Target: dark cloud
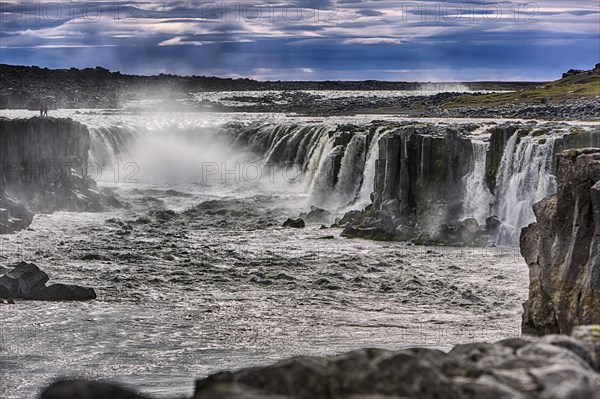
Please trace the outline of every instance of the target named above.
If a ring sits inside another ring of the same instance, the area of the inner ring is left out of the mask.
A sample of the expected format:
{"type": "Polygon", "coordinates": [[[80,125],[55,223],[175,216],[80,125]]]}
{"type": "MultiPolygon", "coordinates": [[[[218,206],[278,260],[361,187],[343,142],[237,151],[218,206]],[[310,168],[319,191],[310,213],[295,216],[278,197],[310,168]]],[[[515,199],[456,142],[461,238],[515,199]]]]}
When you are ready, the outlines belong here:
{"type": "Polygon", "coordinates": [[[348,0],[328,1],[306,0],[233,1],[217,2],[182,0],[178,1],[59,3],[41,2],[38,10],[0,1],[1,12],[0,42],[3,63],[34,64],[51,67],[90,66],[101,65],[131,73],[154,73],[163,72],[268,78],[353,79],[447,79],[452,76],[474,79],[507,78],[546,79],[557,76],[565,69],[589,67],[600,60],[599,7],[586,0],[548,0],[536,8],[520,8],[511,2],[468,1],[459,3],[434,1],[410,2],[388,0],[368,1],[348,0]]]}

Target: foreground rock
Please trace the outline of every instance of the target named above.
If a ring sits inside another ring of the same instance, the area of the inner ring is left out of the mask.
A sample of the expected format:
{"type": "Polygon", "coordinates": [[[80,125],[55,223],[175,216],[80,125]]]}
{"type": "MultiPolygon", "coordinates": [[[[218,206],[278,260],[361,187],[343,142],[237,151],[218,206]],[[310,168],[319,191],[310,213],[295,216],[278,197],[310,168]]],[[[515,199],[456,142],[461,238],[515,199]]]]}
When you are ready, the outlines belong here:
{"type": "Polygon", "coordinates": [[[56,382],[43,391],[39,398],[44,399],[118,399],[144,399],[144,397],[135,393],[115,385],[107,383],[82,380],[67,380],[56,382]]]}
{"type": "Polygon", "coordinates": [[[216,374],[196,382],[195,399],[288,398],[442,398],[448,399],[457,398],[600,398],[600,375],[593,355],[600,347],[600,334],[593,333],[594,327],[578,331],[581,338],[553,335],[538,339],[528,337],[508,339],[494,344],[480,343],[457,346],[448,353],[422,348],[393,351],[377,349],[365,349],[331,357],[298,357],[270,366],[216,374]]]}
{"type": "Polygon", "coordinates": [[[39,267],[32,263],[21,262],[10,269],[5,269],[0,272],[0,299],[19,299],[49,301],[78,301],[96,299],[95,291],[91,288],[81,287],[76,285],[60,284],[45,285],[49,280],[48,275],[39,269],[39,267]]]}
{"type": "Polygon", "coordinates": [[[524,303],[523,331],[542,334],[551,333],[569,333],[575,325],[600,323],[600,149],[582,149],[563,152],[557,156],[557,194],[546,198],[533,207],[538,221],[523,229],[520,242],[521,251],[530,269],[530,280],[529,299],[524,303]]]}

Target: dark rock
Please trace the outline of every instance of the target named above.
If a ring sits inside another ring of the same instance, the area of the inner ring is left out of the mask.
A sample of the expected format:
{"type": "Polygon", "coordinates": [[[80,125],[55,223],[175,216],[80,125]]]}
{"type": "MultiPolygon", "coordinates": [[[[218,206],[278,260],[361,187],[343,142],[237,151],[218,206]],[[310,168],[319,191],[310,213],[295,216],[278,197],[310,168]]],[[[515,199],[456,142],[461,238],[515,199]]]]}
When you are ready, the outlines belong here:
{"type": "Polygon", "coordinates": [[[357,210],[353,210],[348,212],[340,219],[340,220],[336,222],[336,225],[342,227],[346,227],[344,226],[350,223],[355,224],[356,224],[357,220],[362,216],[362,212],[357,210]]]}
{"type": "Polygon", "coordinates": [[[546,198],[533,206],[537,221],[522,230],[520,241],[521,252],[530,269],[529,299],[524,303],[523,332],[542,334],[558,332],[569,333],[575,325],[600,323],[600,249],[600,149],[582,149],[563,152],[557,156],[557,195],[546,198]]]}
{"type": "Polygon", "coordinates": [[[0,234],[11,234],[29,227],[33,220],[34,214],[26,205],[15,200],[7,197],[2,198],[2,194],[0,192],[0,234]]]}
{"type": "Polygon", "coordinates": [[[49,279],[48,275],[39,269],[36,265],[31,263],[21,262],[10,271],[3,276],[0,277],[0,285],[4,286],[11,294],[12,298],[25,298],[37,291],[45,287],[45,284],[49,279]]]}
{"type": "Polygon", "coordinates": [[[305,223],[303,219],[299,218],[300,219],[295,219],[289,218],[283,223],[282,227],[300,228],[304,228],[305,227],[305,223]]]}
{"type": "Polygon", "coordinates": [[[110,258],[106,256],[99,254],[95,254],[91,253],[93,254],[86,254],[81,257],[81,261],[82,260],[86,261],[89,260],[110,261],[110,258]]]}
{"type": "Polygon", "coordinates": [[[0,274],[0,297],[5,299],[9,298],[33,300],[45,300],[49,301],[62,300],[87,300],[96,298],[95,291],[91,288],[87,288],[74,285],[62,284],[55,284],[45,287],[49,279],[47,274],[39,269],[39,267],[32,263],[21,262],[13,268],[0,274]]]}
{"type": "Polygon", "coordinates": [[[177,215],[175,211],[171,210],[157,209],[159,210],[153,210],[149,212],[149,216],[160,221],[166,221],[175,218],[177,215]]]}
{"type": "MultiPolygon", "coordinates": [[[[589,364],[592,354],[600,350],[600,340],[584,331],[581,336],[588,337],[587,344],[578,339],[564,336],[549,336],[542,339],[531,337],[506,340],[494,344],[476,343],[456,346],[449,353],[421,348],[392,351],[377,349],[365,349],[327,357],[297,357],[269,366],[219,373],[197,381],[194,399],[222,399],[271,398],[276,399],[351,398],[371,398],[386,399],[405,398],[460,399],[505,398],[509,399],[600,398],[600,376],[589,364]]],[[[589,328],[600,330],[600,326],[594,326],[589,328]]]]}
{"type": "Polygon", "coordinates": [[[82,380],[66,380],[55,382],[48,387],[40,394],[39,399],[128,399],[144,399],[145,397],[133,392],[110,383],[82,380]]]}
{"type": "Polygon", "coordinates": [[[96,294],[94,289],[75,285],[71,285],[58,283],[59,284],[53,284],[38,290],[34,292],[26,298],[30,300],[51,301],[82,301],[96,299],[96,294]]]}
{"type": "Polygon", "coordinates": [[[401,225],[396,228],[395,232],[395,236],[397,240],[402,241],[410,241],[419,238],[420,234],[419,230],[410,226],[402,225],[401,225]]]}
{"type": "Polygon", "coordinates": [[[502,222],[495,216],[491,216],[486,219],[486,224],[485,229],[487,233],[493,236],[496,236],[502,224],[502,222]]]}
{"type": "Polygon", "coordinates": [[[13,296],[11,291],[3,285],[0,284],[0,299],[12,299],[12,295],[13,296]]]}
{"type": "Polygon", "coordinates": [[[299,218],[304,220],[307,223],[327,223],[331,222],[332,218],[332,214],[328,211],[317,207],[311,206],[311,210],[307,213],[303,213],[299,215],[299,218]]]}
{"type": "Polygon", "coordinates": [[[349,226],[347,228],[346,226],[340,235],[343,237],[349,238],[353,238],[357,237],[357,229],[353,227],[349,226]]]}

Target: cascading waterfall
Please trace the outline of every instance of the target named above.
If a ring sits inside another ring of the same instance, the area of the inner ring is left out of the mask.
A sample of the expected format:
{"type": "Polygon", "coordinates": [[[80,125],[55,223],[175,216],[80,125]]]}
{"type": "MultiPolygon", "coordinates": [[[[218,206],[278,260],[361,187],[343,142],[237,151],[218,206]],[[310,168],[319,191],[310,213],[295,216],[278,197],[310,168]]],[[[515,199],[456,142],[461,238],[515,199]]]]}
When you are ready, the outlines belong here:
{"type": "Polygon", "coordinates": [[[298,167],[302,173],[302,182],[310,204],[330,209],[344,206],[363,207],[368,204],[363,198],[368,198],[373,188],[374,166],[377,155],[377,143],[384,129],[378,129],[369,142],[367,132],[355,132],[347,144],[338,143],[336,133],[337,125],[287,125],[267,124],[254,129],[245,127],[237,135],[234,141],[238,146],[249,146],[256,152],[263,155],[264,164],[285,167],[298,167]]]}
{"type": "Polygon", "coordinates": [[[356,205],[360,208],[363,208],[371,203],[371,194],[374,190],[375,171],[376,161],[379,155],[379,140],[390,130],[385,127],[377,127],[371,141],[366,158],[364,171],[362,179],[362,184],[359,195],[359,201],[356,205]]]}
{"type": "Polygon", "coordinates": [[[342,159],[337,183],[335,189],[334,202],[344,205],[354,203],[363,184],[363,176],[365,168],[366,154],[366,147],[367,137],[366,133],[357,133],[352,138],[347,146],[342,159]]]}
{"type": "Polygon", "coordinates": [[[490,208],[494,198],[489,189],[486,182],[486,155],[490,143],[473,139],[471,143],[472,145],[472,157],[469,174],[463,177],[463,185],[462,189],[464,194],[462,218],[475,218],[480,225],[485,225],[485,222],[490,213],[490,208]]]}
{"type": "MultiPolygon", "coordinates": [[[[199,169],[204,160],[224,160],[234,163],[238,154],[247,154],[241,160],[250,160],[278,168],[293,168],[296,172],[286,174],[296,177],[300,171],[300,178],[286,181],[307,194],[308,204],[332,210],[362,209],[371,203],[370,194],[374,191],[375,167],[379,154],[379,141],[389,133],[398,131],[393,125],[377,126],[371,133],[367,129],[347,131],[334,124],[295,123],[291,124],[263,123],[199,126],[194,123],[178,125],[170,123],[151,128],[119,124],[91,127],[91,161],[106,166],[130,157],[143,156],[149,146],[137,148],[133,142],[157,140],[150,155],[146,156],[147,169],[153,173],[152,166],[157,163],[159,169],[174,170],[179,177],[192,169],[199,169]],[[162,150],[171,155],[158,161],[152,156],[162,150]],[[172,168],[173,163],[180,165],[172,168]]],[[[486,173],[490,144],[487,139],[476,137],[471,138],[472,156],[468,173],[462,179],[462,206],[461,219],[475,218],[482,227],[489,216],[497,216],[502,223],[496,241],[498,245],[517,245],[521,228],[536,220],[531,205],[556,191],[555,179],[552,173],[555,137],[537,137],[514,133],[506,143],[496,176],[496,187],[493,196],[488,187],[486,173]]],[[[401,170],[399,187],[407,187],[409,164],[406,136],[402,141],[401,170]]],[[[430,160],[423,151],[420,162],[421,175],[426,176],[430,160]]],[[[432,214],[430,219],[435,228],[450,221],[432,214]]],[[[406,192],[401,190],[395,193],[401,202],[407,203],[406,192]]],[[[423,135],[423,140],[430,140],[429,136],[423,135]]]]}
{"type": "Polygon", "coordinates": [[[501,166],[497,176],[496,213],[502,223],[500,231],[496,241],[497,245],[514,245],[518,243],[521,228],[535,221],[535,216],[533,212],[533,204],[556,192],[556,181],[552,171],[555,137],[540,139],[530,136],[519,137],[518,133],[514,134],[507,143],[501,162],[501,166]]]}
{"type": "Polygon", "coordinates": [[[122,125],[117,125],[113,126],[92,126],[89,128],[90,136],[90,161],[101,167],[111,165],[118,161],[120,156],[127,151],[128,146],[135,141],[136,137],[139,136],[139,132],[135,129],[131,127],[122,125]]]}

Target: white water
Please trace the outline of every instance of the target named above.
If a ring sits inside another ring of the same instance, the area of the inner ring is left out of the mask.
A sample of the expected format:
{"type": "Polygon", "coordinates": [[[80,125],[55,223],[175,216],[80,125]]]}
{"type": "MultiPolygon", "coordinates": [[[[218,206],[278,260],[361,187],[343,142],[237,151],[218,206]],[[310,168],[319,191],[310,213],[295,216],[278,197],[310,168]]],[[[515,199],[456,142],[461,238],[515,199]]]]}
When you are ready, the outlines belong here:
{"type": "Polygon", "coordinates": [[[555,137],[546,137],[545,142],[540,143],[538,138],[526,136],[519,139],[518,134],[514,134],[509,140],[504,151],[500,169],[497,176],[496,201],[496,214],[502,222],[501,230],[497,238],[497,245],[514,245],[518,243],[520,232],[522,228],[535,221],[535,216],[533,212],[533,204],[556,192],[556,181],[552,173],[552,160],[555,137]]]}
{"type": "Polygon", "coordinates": [[[365,164],[364,172],[362,180],[363,182],[359,196],[359,201],[357,205],[359,208],[363,208],[371,203],[370,195],[374,190],[375,169],[376,161],[379,156],[379,140],[384,136],[387,131],[385,127],[378,127],[376,130],[371,142],[365,164]]]}
{"type": "Polygon", "coordinates": [[[469,218],[475,218],[481,226],[485,225],[486,218],[490,215],[490,207],[493,202],[494,198],[488,187],[486,180],[486,156],[489,146],[489,142],[480,141],[472,139],[472,157],[470,171],[467,175],[463,177],[463,190],[464,194],[463,211],[463,215],[462,219],[469,218]]]}

